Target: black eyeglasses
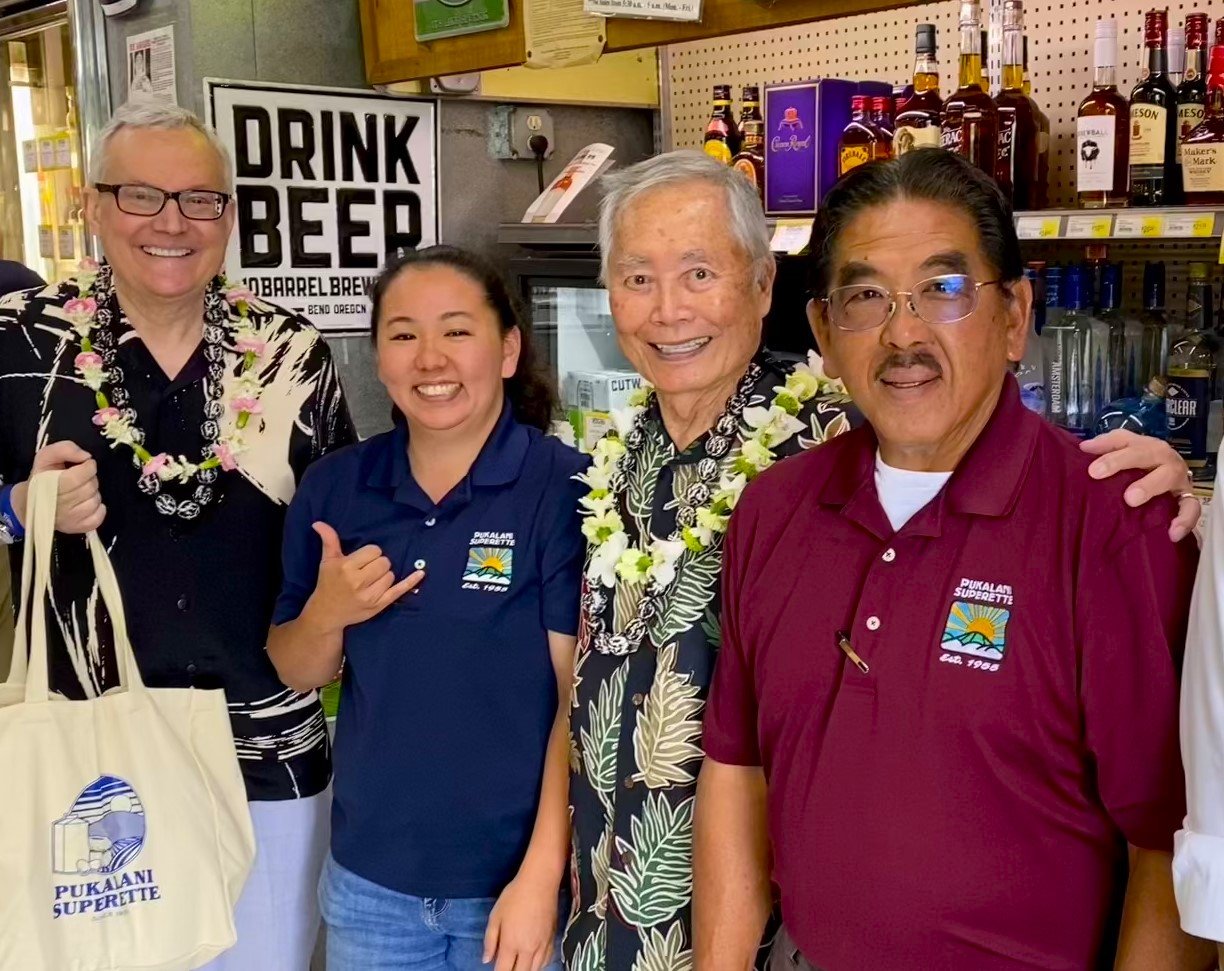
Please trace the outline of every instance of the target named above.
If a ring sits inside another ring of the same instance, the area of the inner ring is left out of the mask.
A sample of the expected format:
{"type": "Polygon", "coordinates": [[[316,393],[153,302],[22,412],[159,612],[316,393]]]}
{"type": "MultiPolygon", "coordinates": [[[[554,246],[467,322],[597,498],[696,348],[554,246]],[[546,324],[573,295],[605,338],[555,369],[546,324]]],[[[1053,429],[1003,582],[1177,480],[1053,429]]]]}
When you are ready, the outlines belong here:
{"type": "Polygon", "coordinates": [[[169,200],[173,199],[184,217],[191,220],[210,221],[220,219],[231,198],[231,194],[210,190],[200,190],[194,189],[169,192],[144,184],[115,184],[95,183],[95,188],[101,192],[113,194],[120,212],[145,217],[157,216],[169,200]]]}
{"type": "Polygon", "coordinates": [[[826,306],[830,322],[841,330],[853,332],[871,330],[884,325],[895,313],[901,297],[905,297],[909,311],[925,322],[938,325],[954,323],[969,317],[978,307],[980,288],[1004,282],[1000,280],[977,282],[967,274],[943,274],[920,281],[909,290],[890,290],[877,284],[857,284],[834,288],[821,300],[826,306]]]}

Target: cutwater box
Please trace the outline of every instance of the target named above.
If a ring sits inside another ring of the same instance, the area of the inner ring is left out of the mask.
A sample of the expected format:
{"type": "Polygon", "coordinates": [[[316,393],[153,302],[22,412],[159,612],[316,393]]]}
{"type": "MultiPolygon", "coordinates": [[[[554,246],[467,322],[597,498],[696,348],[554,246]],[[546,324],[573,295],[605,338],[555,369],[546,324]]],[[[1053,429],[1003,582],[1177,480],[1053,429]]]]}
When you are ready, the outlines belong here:
{"type": "Polygon", "coordinates": [[[579,409],[609,412],[624,409],[632,392],[642,387],[643,378],[635,372],[624,370],[573,370],[568,373],[566,400],[568,405],[579,409]]]}
{"type": "Polygon", "coordinates": [[[770,216],[814,215],[820,200],[838,178],[838,145],[841,134],[851,118],[851,97],[856,94],[891,97],[892,86],[883,82],[858,82],[836,79],[822,79],[805,82],[766,85],[764,93],[764,113],[766,130],[765,211],[770,216]]]}

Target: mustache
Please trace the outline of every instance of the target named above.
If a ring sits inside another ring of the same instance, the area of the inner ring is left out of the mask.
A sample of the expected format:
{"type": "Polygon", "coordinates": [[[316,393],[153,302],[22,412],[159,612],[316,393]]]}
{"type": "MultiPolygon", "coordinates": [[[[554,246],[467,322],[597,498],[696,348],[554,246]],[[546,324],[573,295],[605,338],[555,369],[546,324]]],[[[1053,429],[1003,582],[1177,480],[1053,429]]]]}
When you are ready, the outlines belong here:
{"type": "Polygon", "coordinates": [[[925,351],[913,351],[893,353],[878,366],[875,373],[875,379],[880,380],[886,372],[894,368],[906,368],[920,366],[929,369],[936,375],[942,375],[942,367],[933,355],[925,351]]]}

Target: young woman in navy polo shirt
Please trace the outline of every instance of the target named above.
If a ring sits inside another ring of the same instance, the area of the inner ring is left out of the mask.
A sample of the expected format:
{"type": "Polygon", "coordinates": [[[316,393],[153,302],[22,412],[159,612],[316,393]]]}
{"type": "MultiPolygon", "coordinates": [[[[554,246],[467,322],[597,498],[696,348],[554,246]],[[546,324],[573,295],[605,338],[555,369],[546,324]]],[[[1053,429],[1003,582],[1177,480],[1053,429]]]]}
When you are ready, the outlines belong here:
{"type": "Polygon", "coordinates": [[[576,508],[582,488],[571,478],[587,464],[580,454],[543,433],[552,417],[553,394],[533,370],[531,348],[504,280],[481,259],[451,247],[430,247],[391,263],[374,286],[372,328],[379,374],[401,418],[394,430],[333,454],[311,467],[289,508],[285,532],[283,585],[268,649],[285,684],[304,690],[322,686],[344,669],[336,735],[332,849],[320,889],[330,967],[343,971],[370,969],[474,970],[494,960],[497,971],[553,969],[570,832],[567,803],[568,713],[583,549],[576,508]]]}

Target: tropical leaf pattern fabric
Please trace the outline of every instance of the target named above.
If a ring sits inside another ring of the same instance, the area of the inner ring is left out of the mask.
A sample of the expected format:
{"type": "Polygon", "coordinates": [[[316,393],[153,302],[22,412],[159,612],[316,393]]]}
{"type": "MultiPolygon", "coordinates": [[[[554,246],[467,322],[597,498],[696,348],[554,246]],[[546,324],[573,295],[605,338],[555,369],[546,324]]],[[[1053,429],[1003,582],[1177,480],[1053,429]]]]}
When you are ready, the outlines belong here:
{"type": "MultiPolygon", "coordinates": [[[[564,952],[568,968],[597,971],[691,971],[692,820],[697,777],[701,762],[701,723],[721,634],[719,591],[721,548],[697,554],[686,551],[679,560],[677,577],[660,603],[643,644],[624,658],[591,651],[584,624],[579,636],[571,724],[576,751],[571,754],[571,798],[574,829],[573,910],[566,932],[564,952]]],[[[644,534],[670,536],[685,489],[697,479],[696,463],[707,457],[704,437],[683,453],[678,453],[667,436],[656,408],[649,416],[647,440],[635,473],[620,499],[620,511],[632,542],[644,534]]],[[[779,455],[792,454],[848,430],[858,420],[847,398],[829,395],[812,399],[799,417],[805,428],[779,448],[779,455]]],[[[789,366],[764,353],[756,359],[764,371],[753,393],[752,405],[767,405],[786,377],[789,366]]],[[[636,592],[621,585],[605,606],[604,624],[621,631],[636,610],[636,592]]],[[[727,468],[738,448],[719,460],[727,468]]]]}

